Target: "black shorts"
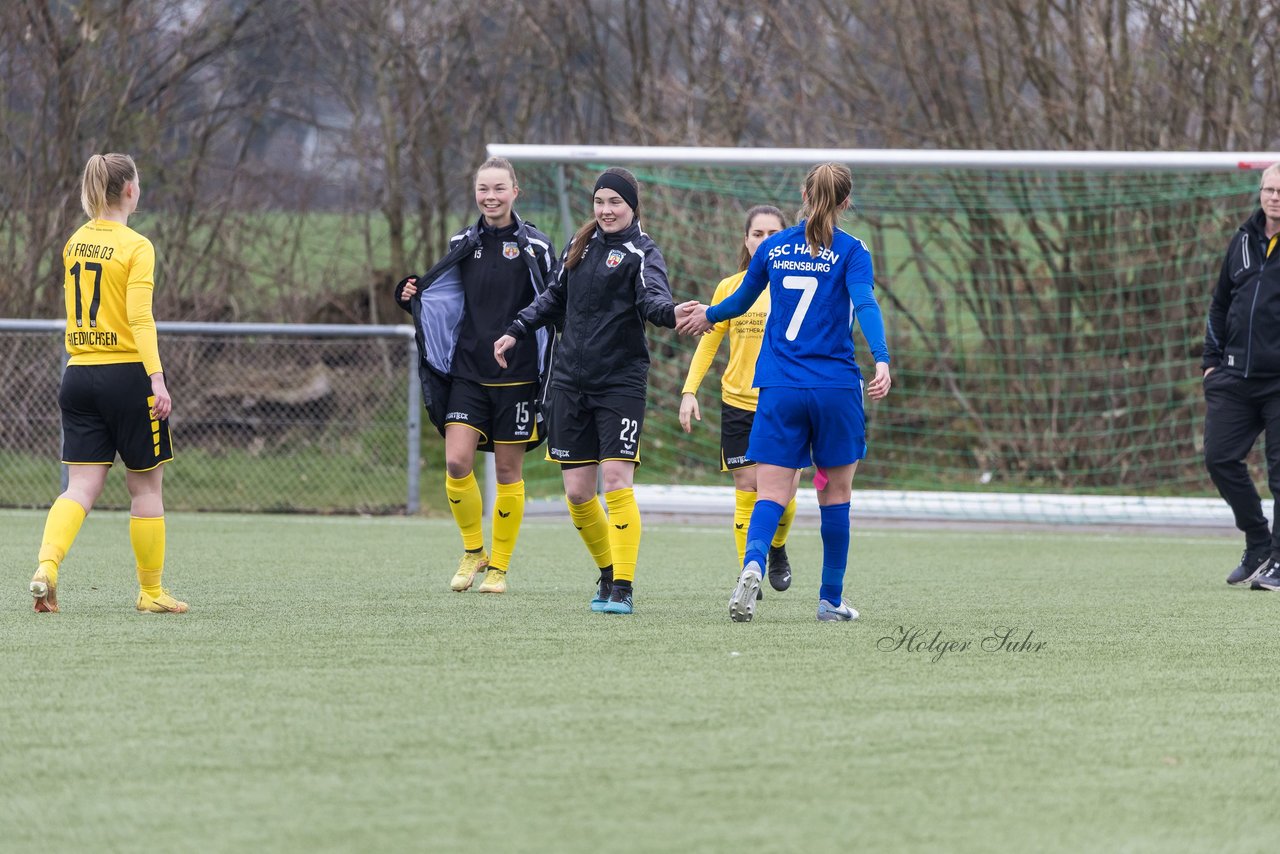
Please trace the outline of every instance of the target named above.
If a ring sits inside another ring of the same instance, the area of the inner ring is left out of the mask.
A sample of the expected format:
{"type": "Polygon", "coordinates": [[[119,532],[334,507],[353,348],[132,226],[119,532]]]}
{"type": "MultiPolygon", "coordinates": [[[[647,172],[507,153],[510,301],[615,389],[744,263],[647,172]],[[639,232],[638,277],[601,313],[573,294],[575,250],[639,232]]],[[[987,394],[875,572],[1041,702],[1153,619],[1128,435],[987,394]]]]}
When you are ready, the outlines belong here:
{"type": "Polygon", "coordinates": [[[732,471],[736,469],[754,466],[755,462],[748,458],[747,453],[755,411],[738,408],[722,402],[721,435],[722,471],[732,471]]]}
{"type": "Polygon", "coordinates": [[[552,388],[548,394],[550,406],[547,459],[567,467],[597,463],[608,460],[640,462],[639,448],[646,403],[644,398],[614,394],[594,395],[575,394],[552,388]]]}
{"type": "Polygon", "coordinates": [[[141,363],[102,365],[69,365],[63,375],[59,395],[63,432],[62,461],[67,464],[112,464],[118,452],[127,469],[134,471],[147,471],[173,459],[169,420],[153,420],[149,411],[154,402],[149,376],[141,363]]]}
{"type": "Polygon", "coordinates": [[[498,444],[525,444],[538,440],[535,404],[538,391],[537,383],[532,382],[515,385],[490,386],[463,379],[454,379],[451,384],[444,424],[459,424],[476,430],[482,436],[482,443],[491,441],[498,444]]]}

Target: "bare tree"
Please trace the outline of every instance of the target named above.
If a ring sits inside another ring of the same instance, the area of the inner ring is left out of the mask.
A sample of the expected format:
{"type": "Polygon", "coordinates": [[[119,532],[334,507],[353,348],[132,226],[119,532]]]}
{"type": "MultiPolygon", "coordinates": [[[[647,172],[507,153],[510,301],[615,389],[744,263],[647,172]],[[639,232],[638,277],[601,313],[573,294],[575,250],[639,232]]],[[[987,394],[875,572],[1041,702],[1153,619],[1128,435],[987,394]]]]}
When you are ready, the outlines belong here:
{"type": "Polygon", "coordinates": [[[236,75],[250,72],[236,62],[237,52],[279,30],[281,19],[258,17],[255,4],[194,4],[173,0],[146,3],[114,2],[79,4],[25,0],[0,10],[0,62],[4,83],[0,98],[0,134],[5,135],[0,182],[0,228],[13,251],[12,280],[0,282],[0,311],[25,315],[56,313],[61,305],[59,249],[78,220],[78,175],[89,154],[111,149],[136,154],[148,197],[143,209],[160,209],[171,215],[155,220],[154,232],[162,245],[159,270],[170,279],[157,295],[167,309],[199,303],[224,285],[228,272],[221,236],[247,155],[248,137],[235,135],[246,128],[253,96],[236,75]]]}

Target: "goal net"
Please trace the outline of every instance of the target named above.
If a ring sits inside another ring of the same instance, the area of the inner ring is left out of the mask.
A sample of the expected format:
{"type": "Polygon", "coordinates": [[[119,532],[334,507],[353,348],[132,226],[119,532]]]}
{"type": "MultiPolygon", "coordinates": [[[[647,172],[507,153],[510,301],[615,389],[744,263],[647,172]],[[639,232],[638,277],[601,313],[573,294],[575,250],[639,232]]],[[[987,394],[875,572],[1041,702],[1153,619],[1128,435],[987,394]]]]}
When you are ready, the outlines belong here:
{"type": "MultiPolygon", "coordinates": [[[[895,160],[889,152],[598,148],[493,145],[489,152],[509,157],[518,168],[522,213],[562,242],[590,214],[591,186],[601,167],[625,164],[641,182],[642,225],[664,250],[675,300],[709,299],[718,280],[735,272],[747,208],[772,203],[794,218],[807,166],[825,159],[847,162],[854,171],[853,207],[841,226],[864,240],[872,252],[893,360],[894,391],[885,402],[867,402],[870,455],[859,468],[854,489],[886,501],[962,518],[1029,518],[1047,521],[1165,521],[1204,515],[1231,524],[1201,465],[1203,405],[1198,364],[1209,295],[1230,235],[1256,206],[1257,170],[1280,155],[1082,154],[1060,156],[1005,152],[912,152],[895,160]],[[717,162],[717,152],[741,162],[717,162]]],[[[653,358],[641,483],[725,486],[719,467],[719,372],[725,364],[727,340],[698,395],[704,420],[685,436],[677,420],[680,392],[695,342],[656,329],[650,336],[653,358]]],[[[869,351],[856,335],[864,375],[870,375],[869,351]]]]}

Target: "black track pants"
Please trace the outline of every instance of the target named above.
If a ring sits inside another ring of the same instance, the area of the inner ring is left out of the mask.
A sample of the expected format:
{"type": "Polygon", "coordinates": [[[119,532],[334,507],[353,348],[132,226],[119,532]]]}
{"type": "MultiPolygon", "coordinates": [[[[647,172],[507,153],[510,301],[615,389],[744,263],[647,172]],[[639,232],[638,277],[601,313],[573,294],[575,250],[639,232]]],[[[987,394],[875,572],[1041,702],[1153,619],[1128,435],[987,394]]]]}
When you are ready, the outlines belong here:
{"type": "Polygon", "coordinates": [[[1280,539],[1270,531],[1261,507],[1261,499],[1249,474],[1246,459],[1258,437],[1265,433],[1265,442],[1269,489],[1275,502],[1275,518],[1280,518],[1280,378],[1245,378],[1218,367],[1203,381],[1206,406],[1204,445],[1205,465],[1215,485],[1232,510],[1237,527],[1243,532],[1250,547],[1260,546],[1270,540],[1273,552],[1280,553],[1280,539]]]}

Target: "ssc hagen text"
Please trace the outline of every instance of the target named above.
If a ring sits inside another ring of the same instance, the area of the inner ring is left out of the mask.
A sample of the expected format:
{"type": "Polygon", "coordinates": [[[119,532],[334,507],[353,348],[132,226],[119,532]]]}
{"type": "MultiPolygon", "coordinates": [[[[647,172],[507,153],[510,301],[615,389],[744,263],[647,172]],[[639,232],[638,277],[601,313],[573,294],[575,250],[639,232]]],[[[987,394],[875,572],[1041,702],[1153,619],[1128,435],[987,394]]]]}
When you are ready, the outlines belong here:
{"type": "Polygon", "coordinates": [[[807,242],[791,244],[783,243],[771,248],[768,253],[768,259],[773,269],[818,272],[829,272],[841,256],[828,248],[823,248],[816,257],[811,256],[807,242]]]}

